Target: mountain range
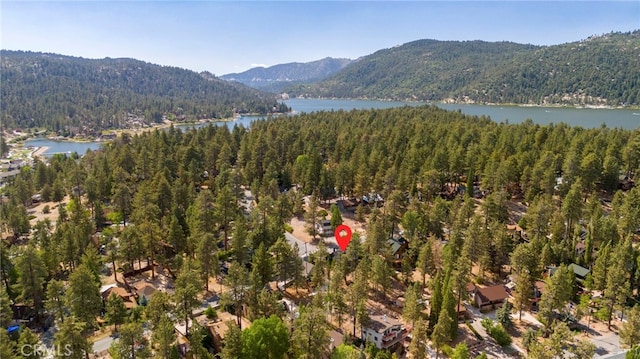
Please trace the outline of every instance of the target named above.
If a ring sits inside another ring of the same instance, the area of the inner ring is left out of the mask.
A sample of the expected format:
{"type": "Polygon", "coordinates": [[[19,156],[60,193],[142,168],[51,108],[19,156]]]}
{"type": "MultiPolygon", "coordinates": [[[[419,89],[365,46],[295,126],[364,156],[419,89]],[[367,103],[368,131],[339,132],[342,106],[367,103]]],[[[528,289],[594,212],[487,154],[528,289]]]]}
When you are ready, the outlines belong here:
{"type": "Polygon", "coordinates": [[[640,106],[640,32],[610,33],[560,45],[540,46],[507,42],[420,40],[379,51],[356,60],[328,58],[308,63],[292,63],[253,69],[237,74],[222,75],[222,79],[208,72],[199,73],[175,67],[161,66],[133,59],[89,59],[46,53],[2,50],[0,67],[2,108],[0,120],[4,128],[45,128],[68,136],[87,130],[130,127],[132,122],[144,126],[166,120],[190,120],[227,118],[239,113],[267,113],[288,111],[287,105],[276,102],[273,92],[285,92],[292,96],[307,97],[384,99],[451,102],[550,105],[640,106]]]}
{"type": "Polygon", "coordinates": [[[323,59],[311,62],[303,63],[296,62],[276,65],[269,67],[256,67],[240,73],[233,73],[220,76],[221,79],[238,82],[257,89],[277,93],[294,84],[303,84],[321,81],[346,67],[354,61],[349,59],[328,57],[323,59]]]}
{"type": "Polygon", "coordinates": [[[255,113],[266,114],[273,111],[279,112],[289,110],[283,105],[277,103],[273,95],[253,89],[238,83],[231,83],[218,78],[175,67],[161,66],[137,60],[124,58],[89,59],[45,53],[2,50],[0,54],[1,60],[0,72],[2,79],[1,91],[3,108],[1,118],[3,126],[10,128],[23,128],[44,127],[64,135],[71,135],[90,130],[130,127],[133,122],[143,126],[166,119],[179,120],[218,119],[231,117],[238,113],[255,113]]]}
{"type": "Polygon", "coordinates": [[[617,106],[640,105],[640,31],[624,33],[611,33],[565,44],[549,46],[538,46],[505,42],[419,40],[376,52],[363,57],[322,81],[310,84],[301,84],[284,89],[289,95],[306,97],[387,99],[479,103],[502,103],[548,105],[596,105],[617,106]]]}

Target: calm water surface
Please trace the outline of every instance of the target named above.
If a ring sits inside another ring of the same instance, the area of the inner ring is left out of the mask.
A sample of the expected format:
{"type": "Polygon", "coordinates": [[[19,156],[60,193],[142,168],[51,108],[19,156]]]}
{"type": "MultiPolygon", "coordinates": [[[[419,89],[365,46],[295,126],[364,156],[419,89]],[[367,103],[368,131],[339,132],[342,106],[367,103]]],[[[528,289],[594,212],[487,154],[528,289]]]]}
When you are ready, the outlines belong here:
{"type": "MultiPolygon", "coordinates": [[[[552,123],[565,123],[572,126],[580,126],[586,128],[595,128],[604,125],[610,128],[621,128],[631,130],[640,128],[640,110],[618,109],[598,109],[576,108],[542,107],[500,106],[488,105],[452,104],[432,103],[442,109],[458,111],[468,115],[486,116],[497,122],[521,123],[530,118],[535,124],[546,125],[552,123]]],[[[295,111],[308,112],[323,110],[387,108],[407,105],[416,106],[426,104],[418,102],[405,102],[362,100],[300,99],[292,99],[284,102],[295,111]]]]}
{"type": "MultiPolygon", "coordinates": [[[[489,117],[497,122],[521,123],[530,118],[535,124],[546,125],[552,123],[565,123],[572,126],[580,126],[586,128],[594,128],[605,125],[609,128],[640,129],[640,110],[614,109],[585,109],[546,107],[533,107],[451,104],[436,104],[438,107],[448,110],[460,111],[464,114],[489,117]]],[[[305,112],[362,109],[380,109],[405,106],[419,106],[426,103],[415,102],[364,100],[322,99],[290,99],[284,102],[293,109],[294,114],[305,112]]],[[[48,147],[47,154],[76,152],[83,155],[88,149],[94,150],[100,148],[101,142],[76,142],[56,141],[45,139],[34,139],[25,142],[25,146],[48,147]]],[[[205,123],[201,124],[179,125],[175,128],[186,129],[197,128],[211,124],[218,125],[225,125],[231,128],[236,125],[250,126],[252,122],[265,116],[242,116],[234,121],[205,123]]]]}
{"type": "Polygon", "coordinates": [[[103,142],[81,142],[59,141],[41,138],[39,139],[35,139],[27,140],[24,145],[25,147],[29,146],[38,147],[48,147],[44,154],[50,156],[59,153],[69,154],[75,152],[82,155],[88,150],[94,150],[99,149],[103,142]]]}

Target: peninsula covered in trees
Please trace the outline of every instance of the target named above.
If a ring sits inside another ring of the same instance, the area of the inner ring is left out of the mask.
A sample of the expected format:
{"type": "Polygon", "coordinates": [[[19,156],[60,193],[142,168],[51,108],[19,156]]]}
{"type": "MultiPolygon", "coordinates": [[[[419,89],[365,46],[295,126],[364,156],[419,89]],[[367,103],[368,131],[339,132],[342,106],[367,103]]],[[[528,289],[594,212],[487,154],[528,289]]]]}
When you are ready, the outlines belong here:
{"type": "Polygon", "coordinates": [[[3,329],[24,319],[19,337],[9,340],[7,330],[0,330],[2,358],[20,357],[19,344],[39,342],[31,331],[56,323],[55,344],[72,347],[75,358],[93,355],[91,335],[97,330],[118,330],[119,336],[107,350],[113,358],[178,357],[187,352],[190,357],[255,358],[258,354],[272,358],[354,358],[363,347],[368,358],[388,358],[408,352],[412,358],[426,358],[430,353],[458,358],[482,356],[491,349],[531,358],[592,357],[598,348],[586,335],[597,325],[613,332],[621,347],[640,346],[640,258],[637,239],[640,228],[640,188],[634,186],[640,169],[640,132],[606,128],[587,129],[562,125],[508,124],[428,106],[387,109],[322,112],[257,120],[250,127],[209,126],[182,132],[173,127],[120,138],[82,156],[59,155],[23,168],[11,184],[2,189],[0,315],[3,329]],[[349,222],[355,234],[344,254],[319,230],[349,222]],[[45,202],[56,215],[52,220],[34,217],[34,202],[45,202]],[[482,292],[506,293],[506,282],[511,283],[509,296],[485,301],[482,292]],[[307,241],[298,240],[297,223],[304,223],[307,241]],[[501,306],[493,321],[482,315],[501,306]],[[108,279],[113,286],[101,287],[108,279]]]}
{"type": "Polygon", "coordinates": [[[127,120],[134,118],[147,124],[161,123],[165,120],[178,121],[194,121],[202,119],[223,119],[246,113],[264,114],[289,111],[287,107],[275,101],[272,95],[235,83],[226,82],[208,73],[201,74],[180,68],[156,65],[132,59],[88,59],[45,53],[1,50],[0,54],[2,81],[1,91],[3,106],[1,118],[3,128],[42,128],[62,134],[76,134],[87,130],[118,129],[131,127],[127,120]]]}

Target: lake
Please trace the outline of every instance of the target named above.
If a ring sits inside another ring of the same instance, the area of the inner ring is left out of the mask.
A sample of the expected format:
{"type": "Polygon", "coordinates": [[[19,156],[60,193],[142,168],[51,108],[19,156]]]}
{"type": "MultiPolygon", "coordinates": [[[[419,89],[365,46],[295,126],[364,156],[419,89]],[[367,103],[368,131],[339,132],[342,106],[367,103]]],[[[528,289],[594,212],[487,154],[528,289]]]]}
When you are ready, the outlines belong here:
{"type": "MultiPolygon", "coordinates": [[[[552,123],[565,123],[572,126],[580,126],[586,128],[596,128],[604,124],[610,128],[621,128],[631,130],[640,128],[640,110],[620,109],[565,108],[557,107],[509,106],[462,104],[454,104],[432,103],[440,108],[455,111],[459,110],[466,115],[487,116],[497,122],[521,123],[530,118],[535,124],[546,125],[552,123]]],[[[414,102],[380,101],[370,100],[311,99],[291,99],[284,102],[295,111],[302,112],[309,112],[322,110],[387,108],[407,105],[412,106],[418,106],[426,103],[414,102]]]]}
{"type": "Polygon", "coordinates": [[[49,156],[60,153],[71,153],[76,152],[81,155],[85,153],[88,149],[95,150],[100,148],[102,142],[82,142],[62,141],[39,138],[25,141],[24,146],[26,147],[30,146],[37,147],[47,147],[47,149],[44,153],[44,155],[49,156]]]}
{"type": "MultiPolygon", "coordinates": [[[[497,122],[520,123],[530,118],[535,124],[546,125],[552,123],[565,123],[572,126],[580,126],[586,128],[594,128],[599,127],[603,124],[610,128],[621,128],[631,130],[640,128],[640,110],[616,109],[565,108],[555,107],[535,107],[480,105],[466,104],[447,104],[433,103],[438,107],[448,110],[460,111],[465,114],[480,116],[485,115],[497,122]]],[[[295,113],[321,111],[363,109],[379,109],[406,106],[419,106],[425,104],[420,102],[383,101],[373,100],[317,99],[299,99],[295,98],[284,101],[295,113]]],[[[79,142],[56,141],[44,139],[27,140],[24,146],[49,147],[45,154],[76,152],[83,155],[88,148],[93,150],[100,147],[100,142],[79,142]]],[[[185,125],[177,125],[176,128],[186,129],[202,127],[210,124],[219,125],[226,125],[230,128],[237,124],[249,127],[252,121],[265,116],[241,116],[234,121],[205,123],[185,125]]]]}

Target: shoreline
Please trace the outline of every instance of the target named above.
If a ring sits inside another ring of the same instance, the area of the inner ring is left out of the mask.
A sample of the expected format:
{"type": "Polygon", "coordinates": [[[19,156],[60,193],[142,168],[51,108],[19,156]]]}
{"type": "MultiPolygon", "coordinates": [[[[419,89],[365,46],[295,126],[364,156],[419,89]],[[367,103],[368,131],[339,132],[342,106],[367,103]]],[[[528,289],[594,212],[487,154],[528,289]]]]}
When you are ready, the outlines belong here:
{"type": "Polygon", "coordinates": [[[33,159],[37,158],[44,157],[44,153],[48,150],[49,150],[49,147],[44,146],[36,148],[32,153],[31,151],[30,157],[33,159]]]}
{"type": "Polygon", "coordinates": [[[502,103],[479,102],[467,101],[457,101],[450,99],[445,99],[437,101],[431,101],[411,99],[367,98],[368,97],[358,98],[317,97],[292,97],[288,100],[327,100],[372,101],[395,102],[417,103],[421,104],[438,106],[439,104],[454,105],[471,105],[490,106],[517,107],[528,108],[532,107],[545,108],[559,108],[582,109],[601,109],[624,110],[640,110],[640,105],[622,106],[597,105],[589,104],[563,104],[559,103],[539,104],[502,103]]]}

